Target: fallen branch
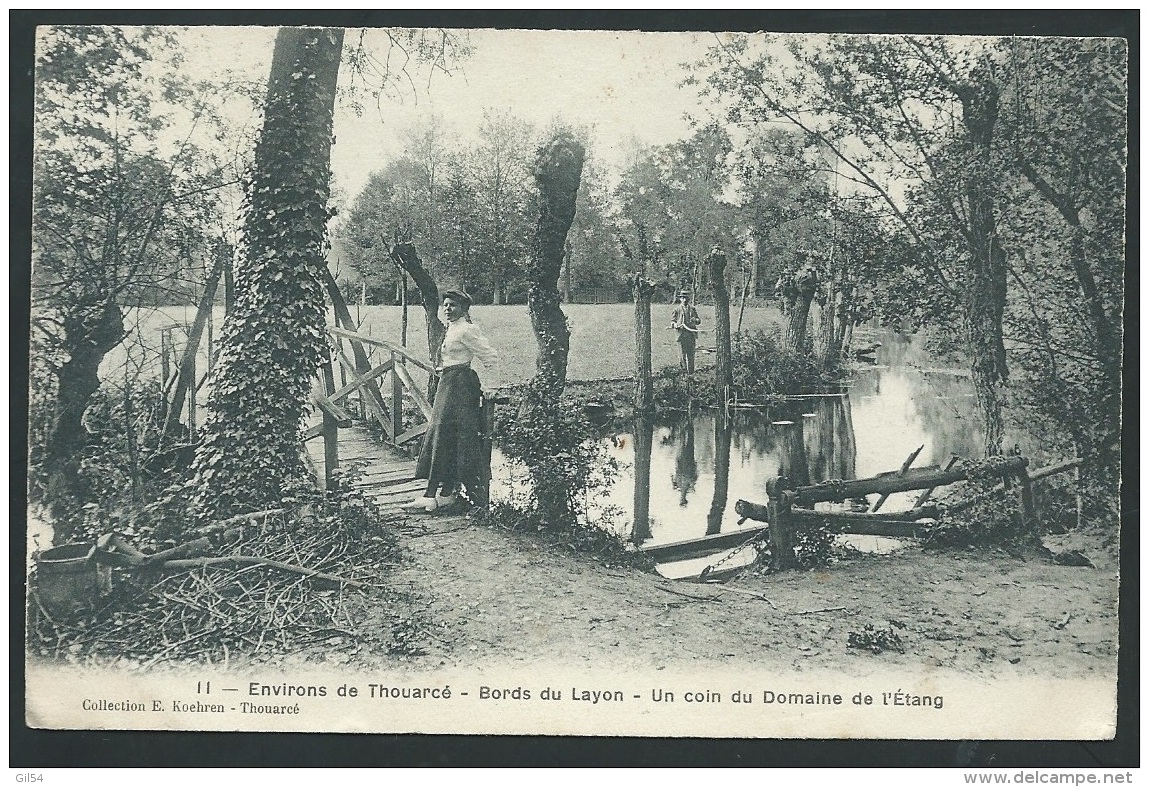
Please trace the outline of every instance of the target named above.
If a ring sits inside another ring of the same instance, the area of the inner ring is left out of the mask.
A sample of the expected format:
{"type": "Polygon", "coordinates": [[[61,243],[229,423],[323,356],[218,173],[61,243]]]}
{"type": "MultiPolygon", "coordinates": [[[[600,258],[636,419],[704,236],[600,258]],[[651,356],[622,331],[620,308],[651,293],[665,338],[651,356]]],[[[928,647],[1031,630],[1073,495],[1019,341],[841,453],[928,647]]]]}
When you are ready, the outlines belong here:
{"type": "Polygon", "coordinates": [[[359,581],[283,562],[255,556],[234,555],[234,556],[168,560],[158,567],[165,569],[179,570],[203,567],[231,562],[247,564],[262,565],[300,574],[309,577],[328,580],[355,587],[364,588],[374,587],[359,581]]]}
{"type": "Polygon", "coordinates": [[[714,583],[720,591],[732,592],[753,598],[759,600],[767,602],[772,608],[777,609],[776,605],[767,597],[763,594],[738,588],[722,583],[714,583]]]}
{"type": "Polygon", "coordinates": [[[819,609],[788,613],[788,614],[796,616],[836,611],[844,611],[849,608],[842,606],[837,607],[828,607],[819,609]]]}
{"type": "Polygon", "coordinates": [[[656,585],[657,588],[663,591],[682,597],[698,601],[714,601],[719,600],[719,595],[705,596],[700,596],[684,593],[662,585],[656,585]]]}

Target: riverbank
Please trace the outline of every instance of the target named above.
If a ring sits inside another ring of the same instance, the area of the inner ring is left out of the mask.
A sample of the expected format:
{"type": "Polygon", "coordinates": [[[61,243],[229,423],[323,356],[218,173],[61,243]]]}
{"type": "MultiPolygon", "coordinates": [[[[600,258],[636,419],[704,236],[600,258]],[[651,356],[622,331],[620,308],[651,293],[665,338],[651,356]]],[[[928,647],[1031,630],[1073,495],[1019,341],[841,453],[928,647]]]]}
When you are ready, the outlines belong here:
{"type": "MultiPolygon", "coordinates": [[[[620,669],[649,670],[743,665],[784,670],[829,670],[861,675],[884,670],[939,670],[964,675],[1075,677],[1116,675],[1118,575],[1115,550],[1081,533],[1075,541],[1096,567],[1068,567],[1037,559],[1024,560],[996,550],[926,551],[914,546],[890,555],[859,555],[821,570],[747,576],[728,586],[665,581],[656,574],[603,566],[586,557],[551,547],[539,536],[457,525],[403,540],[409,556],[392,576],[396,586],[414,593],[413,603],[424,612],[427,625],[418,638],[422,654],[399,662],[412,669],[481,668],[561,663],[572,668],[611,665],[620,669]],[[849,648],[850,633],[863,633],[867,625],[896,633],[902,650],[849,648]]],[[[395,660],[372,664],[370,658],[362,667],[396,669],[395,660]]]]}

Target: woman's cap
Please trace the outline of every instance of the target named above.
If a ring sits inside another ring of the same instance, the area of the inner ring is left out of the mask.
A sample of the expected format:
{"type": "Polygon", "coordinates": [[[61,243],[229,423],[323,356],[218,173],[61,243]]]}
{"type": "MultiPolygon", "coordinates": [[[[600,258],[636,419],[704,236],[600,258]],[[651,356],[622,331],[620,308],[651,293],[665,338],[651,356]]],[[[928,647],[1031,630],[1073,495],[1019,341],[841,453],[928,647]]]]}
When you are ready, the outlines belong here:
{"type": "Polygon", "coordinates": [[[442,295],[443,300],[450,298],[460,303],[465,308],[469,308],[472,303],[472,298],[466,293],[460,290],[451,289],[444,292],[442,295]]]}

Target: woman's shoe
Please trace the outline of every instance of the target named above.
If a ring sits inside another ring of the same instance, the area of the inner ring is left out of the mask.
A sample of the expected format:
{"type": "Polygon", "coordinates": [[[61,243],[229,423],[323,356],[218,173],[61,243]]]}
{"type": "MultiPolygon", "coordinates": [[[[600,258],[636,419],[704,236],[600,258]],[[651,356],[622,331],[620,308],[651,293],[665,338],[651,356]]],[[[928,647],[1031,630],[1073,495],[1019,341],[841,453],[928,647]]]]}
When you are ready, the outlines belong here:
{"type": "Polygon", "coordinates": [[[447,508],[453,506],[456,502],[458,498],[456,493],[453,492],[445,496],[444,495],[436,496],[435,500],[437,508],[447,508]]]}
{"type": "Polygon", "coordinates": [[[401,507],[405,510],[416,512],[425,512],[430,513],[435,511],[438,506],[437,501],[435,497],[419,496],[401,507]]]}

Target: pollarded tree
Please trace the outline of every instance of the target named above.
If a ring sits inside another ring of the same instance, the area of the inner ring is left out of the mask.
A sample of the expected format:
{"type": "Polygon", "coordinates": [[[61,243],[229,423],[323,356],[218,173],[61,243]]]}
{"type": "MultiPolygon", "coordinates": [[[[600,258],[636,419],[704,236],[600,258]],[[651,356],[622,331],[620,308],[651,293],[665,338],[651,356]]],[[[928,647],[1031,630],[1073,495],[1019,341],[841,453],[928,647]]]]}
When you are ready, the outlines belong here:
{"type": "MultiPolygon", "coordinates": [[[[590,471],[584,467],[562,468],[571,416],[560,401],[565,387],[570,340],[570,332],[560,304],[558,281],[564,260],[567,235],[575,216],[576,202],[585,155],[585,149],[571,133],[559,130],[537,153],[533,173],[537,188],[535,228],[530,249],[528,306],[537,344],[536,371],[525,392],[519,416],[522,420],[535,426],[537,433],[536,455],[558,454],[543,461],[526,461],[531,471],[538,508],[545,520],[552,523],[569,523],[574,517],[572,496],[579,486],[567,472],[572,471],[577,478],[590,471]]],[[[577,454],[577,448],[570,446],[572,453],[577,454]]]]}
{"type": "Polygon", "coordinates": [[[324,294],[332,122],[343,35],[341,29],[282,28],[276,38],[265,104],[264,121],[249,182],[241,255],[236,280],[236,303],[225,326],[202,440],[195,459],[192,509],[198,518],[210,518],[277,505],[305,482],[299,434],[312,381],[326,352],[324,294]]]}

